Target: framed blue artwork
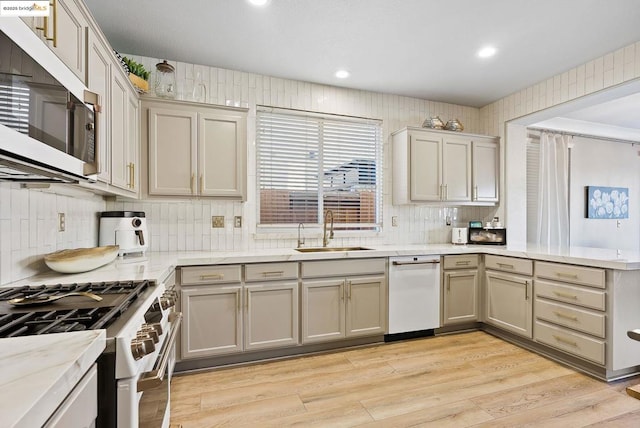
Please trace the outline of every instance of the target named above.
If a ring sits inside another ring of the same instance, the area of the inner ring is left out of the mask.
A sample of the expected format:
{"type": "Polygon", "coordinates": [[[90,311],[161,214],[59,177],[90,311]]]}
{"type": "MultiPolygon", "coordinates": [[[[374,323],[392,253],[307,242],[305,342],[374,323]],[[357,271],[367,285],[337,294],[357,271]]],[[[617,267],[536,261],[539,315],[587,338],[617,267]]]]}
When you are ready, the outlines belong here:
{"type": "Polygon", "coordinates": [[[586,186],[586,210],[587,218],[598,219],[625,219],[629,217],[629,195],[628,188],[616,187],[592,186],[586,186]]]}

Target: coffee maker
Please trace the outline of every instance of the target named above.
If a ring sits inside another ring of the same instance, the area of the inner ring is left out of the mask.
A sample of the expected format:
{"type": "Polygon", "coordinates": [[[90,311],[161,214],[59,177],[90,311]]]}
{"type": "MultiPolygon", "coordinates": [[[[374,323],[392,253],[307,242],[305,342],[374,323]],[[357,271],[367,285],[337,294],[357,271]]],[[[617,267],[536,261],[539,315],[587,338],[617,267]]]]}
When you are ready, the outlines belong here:
{"type": "Polygon", "coordinates": [[[136,253],[144,254],[148,246],[147,239],[148,235],[146,223],[145,213],[136,211],[108,211],[100,213],[99,242],[99,246],[115,245],[119,246],[118,256],[136,253]]]}

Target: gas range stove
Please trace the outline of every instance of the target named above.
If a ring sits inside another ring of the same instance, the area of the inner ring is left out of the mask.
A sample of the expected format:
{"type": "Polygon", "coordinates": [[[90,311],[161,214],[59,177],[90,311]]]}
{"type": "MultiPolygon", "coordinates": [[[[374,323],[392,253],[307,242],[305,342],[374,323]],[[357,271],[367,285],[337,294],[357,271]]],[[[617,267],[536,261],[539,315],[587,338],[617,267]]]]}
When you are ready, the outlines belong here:
{"type": "Polygon", "coordinates": [[[155,285],[151,282],[145,281],[126,281],[83,283],[16,287],[0,289],[0,338],[107,328],[124,314],[134,301],[155,285]],[[85,295],[77,295],[80,293],[89,293],[94,296],[98,296],[99,301],[93,300],[85,295]],[[61,299],[49,302],[50,298],[69,295],[61,299]],[[22,301],[22,305],[12,304],[12,300],[22,301]]]}
{"type": "MultiPolygon", "coordinates": [[[[174,276],[170,276],[165,282],[143,280],[81,283],[11,287],[0,288],[0,338],[68,332],[97,329],[105,329],[107,338],[105,350],[98,360],[99,407],[97,426],[102,427],[125,426],[129,427],[148,426],[140,418],[145,412],[138,411],[145,401],[140,398],[140,392],[158,389],[167,390],[175,361],[175,342],[182,314],[175,312],[177,295],[173,289],[174,276]],[[56,296],[71,294],[53,301],[56,296]],[[20,300],[33,304],[19,305],[20,300]]],[[[168,426],[169,409],[168,402],[150,426],[168,426]]]]}

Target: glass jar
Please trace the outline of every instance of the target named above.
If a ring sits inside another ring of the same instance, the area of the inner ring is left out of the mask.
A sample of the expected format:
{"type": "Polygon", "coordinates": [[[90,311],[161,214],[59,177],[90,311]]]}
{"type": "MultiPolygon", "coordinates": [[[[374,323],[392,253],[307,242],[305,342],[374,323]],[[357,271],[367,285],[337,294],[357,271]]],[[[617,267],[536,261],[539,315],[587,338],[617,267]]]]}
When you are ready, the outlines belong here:
{"type": "Polygon", "coordinates": [[[165,60],[161,63],[156,64],[155,92],[158,97],[167,98],[175,98],[176,94],[176,87],[175,68],[165,60]]]}

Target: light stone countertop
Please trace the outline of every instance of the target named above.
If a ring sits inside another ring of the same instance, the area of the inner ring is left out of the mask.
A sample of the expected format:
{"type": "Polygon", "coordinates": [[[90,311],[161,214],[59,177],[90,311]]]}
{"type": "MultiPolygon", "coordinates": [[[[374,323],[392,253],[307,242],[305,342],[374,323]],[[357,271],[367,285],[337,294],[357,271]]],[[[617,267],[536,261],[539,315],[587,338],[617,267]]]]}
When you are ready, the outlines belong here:
{"type": "Polygon", "coordinates": [[[0,343],[0,424],[4,427],[39,427],[45,423],[94,363],[105,347],[105,330],[100,330],[50,334],[39,336],[30,336],[2,339],[0,343]]]}
{"type": "Polygon", "coordinates": [[[430,244],[423,245],[381,245],[367,246],[371,250],[333,252],[301,253],[292,248],[268,249],[261,249],[242,251],[225,251],[149,252],[142,256],[128,256],[118,259],[107,265],[89,272],[74,274],[62,274],[50,271],[5,285],[9,286],[80,283],[93,281],[138,280],[144,279],[162,281],[178,266],[297,261],[332,260],[436,254],[440,255],[477,253],[500,255],[619,270],[640,270],[640,253],[623,252],[619,254],[617,250],[580,247],[574,247],[564,251],[551,251],[533,247],[512,245],[505,246],[477,245],[430,244]]]}

